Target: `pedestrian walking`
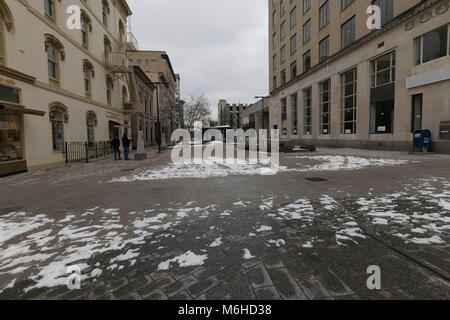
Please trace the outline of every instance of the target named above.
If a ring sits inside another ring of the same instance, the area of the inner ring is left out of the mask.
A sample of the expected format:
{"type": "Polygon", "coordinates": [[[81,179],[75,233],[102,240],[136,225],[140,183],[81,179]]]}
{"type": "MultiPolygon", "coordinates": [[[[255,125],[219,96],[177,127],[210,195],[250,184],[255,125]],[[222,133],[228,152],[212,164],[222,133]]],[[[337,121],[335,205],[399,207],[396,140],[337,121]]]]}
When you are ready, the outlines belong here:
{"type": "Polygon", "coordinates": [[[121,160],[120,144],[120,140],[118,136],[117,136],[111,141],[111,145],[114,151],[114,156],[115,160],[121,160]]]}
{"type": "Polygon", "coordinates": [[[129,154],[131,142],[130,138],[129,140],[127,134],[124,133],[124,134],[122,138],[122,144],[124,148],[124,159],[127,161],[129,161],[129,154]]]}

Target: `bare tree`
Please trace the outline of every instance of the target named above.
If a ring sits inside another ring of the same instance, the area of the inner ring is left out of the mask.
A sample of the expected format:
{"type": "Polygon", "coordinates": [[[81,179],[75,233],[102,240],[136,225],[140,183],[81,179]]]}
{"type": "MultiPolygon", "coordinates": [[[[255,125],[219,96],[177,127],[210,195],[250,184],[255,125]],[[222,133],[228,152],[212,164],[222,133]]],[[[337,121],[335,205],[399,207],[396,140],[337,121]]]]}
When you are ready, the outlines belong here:
{"type": "Polygon", "coordinates": [[[206,97],[203,94],[197,97],[192,96],[190,101],[184,105],[184,112],[185,128],[191,131],[194,127],[195,122],[200,121],[206,126],[210,125],[209,124],[211,113],[210,108],[210,104],[206,97]]]}

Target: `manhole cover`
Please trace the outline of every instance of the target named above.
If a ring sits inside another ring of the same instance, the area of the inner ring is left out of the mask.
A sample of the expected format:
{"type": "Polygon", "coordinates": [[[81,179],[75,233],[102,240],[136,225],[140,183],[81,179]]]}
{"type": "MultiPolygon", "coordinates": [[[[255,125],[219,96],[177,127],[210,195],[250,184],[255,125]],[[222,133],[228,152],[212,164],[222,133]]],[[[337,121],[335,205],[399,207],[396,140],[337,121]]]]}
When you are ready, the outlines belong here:
{"type": "Polygon", "coordinates": [[[320,177],[314,177],[310,178],[307,178],[305,179],[311,182],[323,182],[328,181],[327,179],[320,177]]]}

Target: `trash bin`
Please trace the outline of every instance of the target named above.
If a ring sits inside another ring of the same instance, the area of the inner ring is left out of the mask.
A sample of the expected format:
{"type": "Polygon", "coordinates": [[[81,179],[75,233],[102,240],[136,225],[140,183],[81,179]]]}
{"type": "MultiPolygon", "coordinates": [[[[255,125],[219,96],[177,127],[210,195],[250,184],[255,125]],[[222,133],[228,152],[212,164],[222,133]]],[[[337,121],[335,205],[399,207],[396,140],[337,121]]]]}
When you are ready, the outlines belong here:
{"type": "Polygon", "coordinates": [[[413,151],[415,151],[417,147],[418,148],[419,148],[421,152],[431,152],[431,131],[427,129],[425,130],[417,130],[414,132],[413,147],[413,151]]]}

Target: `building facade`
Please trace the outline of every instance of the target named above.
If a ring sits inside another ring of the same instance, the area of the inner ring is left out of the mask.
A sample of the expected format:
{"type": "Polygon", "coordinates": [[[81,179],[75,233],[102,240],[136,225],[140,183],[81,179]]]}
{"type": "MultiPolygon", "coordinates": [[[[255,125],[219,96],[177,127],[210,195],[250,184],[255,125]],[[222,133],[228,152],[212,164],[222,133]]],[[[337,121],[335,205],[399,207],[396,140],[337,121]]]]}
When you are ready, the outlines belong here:
{"type": "Polygon", "coordinates": [[[159,105],[159,115],[161,127],[161,145],[167,145],[170,143],[171,133],[176,129],[175,116],[178,109],[176,102],[176,76],[169,57],[165,51],[137,51],[129,50],[127,53],[129,64],[140,66],[144,71],[148,77],[155,85],[154,104],[154,112],[155,116],[159,105]]]}
{"type": "Polygon", "coordinates": [[[218,121],[220,126],[224,126],[228,125],[235,129],[236,129],[241,127],[240,118],[240,114],[249,106],[246,104],[230,104],[224,99],[220,99],[218,105],[218,121]]]}
{"type": "Polygon", "coordinates": [[[122,52],[127,40],[125,29],[127,18],[132,14],[125,0],[81,1],[58,1],[0,0],[0,175],[28,170],[28,168],[64,161],[65,142],[79,141],[92,143],[109,140],[114,131],[126,121],[123,112],[123,100],[122,91],[128,93],[128,85],[126,79],[121,76],[121,63],[116,63],[121,55],[115,55],[113,60],[113,52],[122,52]],[[78,5],[81,10],[81,29],[68,29],[66,25],[67,16],[66,11],[69,5],[78,5]]]}
{"type": "Polygon", "coordinates": [[[240,114],[240,128],[245,130],[252,129],[259,130],[264,129],[268,129],[270,124],[269,123],[269,110],[267,102],[267,99],[261,99],[255,103],[250,105],[244,110],[240,114]]]}
{"type": "Polygon", "coordinates": [[[137,142],[139,131],[142,131],[144,140],[144,146],[149,146],[156,143],[155,134],[155,129],[156,117],[153,106],[154,101],[153,96],[155,91],[155,87],[142,69],[138,66],[133,66],[134,76],[136,83],[140,108],[141,112],[135,112],[132,116],[131,130],[132,144],[133,149],[137,149],[137,142]]]}
{"type": "Polygon", "coordinates": [[[412,150],[413,131],[420,129],[431,129],[434,151],[450,153],[450,141],[443,124],[450,119],[450,0],[403,1],[393,0],[343,0],[339,1],[283,0],[269,0],[270,76],[270,127],[280,130],[280,138],[285,141],[314,143],[320,145],[342,147],[375,148],[398,150],[412,150]],[[368,15],[367,10],[372,3],[381,7],[381,29],[372,30],[367,25],[368,15]]]}

